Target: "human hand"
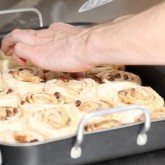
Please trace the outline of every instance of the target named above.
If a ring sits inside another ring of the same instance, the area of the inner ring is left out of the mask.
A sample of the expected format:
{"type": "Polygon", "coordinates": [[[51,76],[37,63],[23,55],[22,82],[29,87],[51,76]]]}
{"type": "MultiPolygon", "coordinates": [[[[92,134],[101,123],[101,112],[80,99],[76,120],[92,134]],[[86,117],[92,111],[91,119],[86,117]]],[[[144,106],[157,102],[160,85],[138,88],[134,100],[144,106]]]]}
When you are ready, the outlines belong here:
{"type": "Polygon", "coordinates": [[[26,30],[21,30],[17,29],[8,34],[2,41],[2,45],[1,50],[7,55],[12,55],[15,60],[21,65],[25,64],[26,60],[30,60],[33,64],[44,69],[52,70],[57,71],[76,72],[86,70],[92,67],[88,62],[87,59],[82,57],[86,52],[88,48],[84,48],[86,39],[84,35],[79,34],[86,28],[78,28],[74,26],[62,23],[55,23],[50,25],[48,29],[40,30],[34,30],[30,29],[26,30]]]}
{"type": "Polygon", "coordinates": [[[161,26],[157,26],[153,19],[152,12],[149,10],[141,14],[129,15],[120,17],[112,21],[96,25],[96,26],[80,28],[68,24],[60,23],[53,23],[48,29],[40,30],[15,30],[8,34],[3,40],[1,50],[7,55],[11,55],[21,64],[25,64],[26,59],[31,61],[35,65],[41,68],[49,70],[67,72],[79,72],[91,69],[92,67],[105,64],[112,65],[110,64],[129,65],[164,64],[164,55],[165,49],[163,43],[165,37],[162,34],[162,29],[158,30],[161,26]],[[146,15],[152,18],[146,20],[146,15]],[[159,54],[159,58],[157,58],[156,54],[159,54]]]}

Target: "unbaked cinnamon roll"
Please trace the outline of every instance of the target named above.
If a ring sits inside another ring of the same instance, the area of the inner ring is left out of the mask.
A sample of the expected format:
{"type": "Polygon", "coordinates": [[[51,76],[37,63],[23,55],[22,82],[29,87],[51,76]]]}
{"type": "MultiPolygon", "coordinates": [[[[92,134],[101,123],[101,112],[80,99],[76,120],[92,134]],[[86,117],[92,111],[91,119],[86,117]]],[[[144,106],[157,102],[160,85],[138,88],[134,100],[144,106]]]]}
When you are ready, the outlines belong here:
{"type": "Polygon", "coordinates": [[[143,105],[149,108],[150,109],[160,108],[164,106],[164,99],[155,91],[150,87],[141,86],[135,83],[129,82],[117,82],[117,83],[107,84],[107,83],[100,85],[99,88],[98,93],[100,97],[105,97],[112,101],[113,105],[116,106],[123,106],[131,104],[138,104],[143,105]]]}
{"type": "Polygon", "coordinates": [[[108,99],[101,98],[99,99],[94,99],[81,101],[79,100],[76,101],[75,104],[78,108],[80,111],[86,112],[89,113],[87,112],[92,112],[100,110],[108,109],[113,107],[112,104],[108,99]]]}
{"type": "MultiPolygon", "coordinates": [[[[164,101],[162,97],[158,95],[156,91],[154,91],[151,87],[147,87],[141,86],[135,83],[129,82],[116,82],[118,83],[107,84],[103,84],[100,86],[99,95],[102,96],[109,98],[109,99],[114,107],[124,106],[132,104],[136,104],[143,105],[150,109],[160,108],[164,106],[164,101]],[[104,89],[104,93],[103,91],[104,89]]],[[[138,118],[142,115],[142,111],[138,110],[134,110],[130,111],[127,111],[119,113],[114,114],[110,115],[112,116],[112,119],[116,120],[122,123],[123,124],[132,123],[138,120],[138,118]]]]}
{"type": "Polygon", "coordinates": [[[28,143],[37,142],[45,140],[47,140],[46,138],[37,132],[32,130],[31,130],[27,132],[23,131],[19,132],[14,132],[13,137],[14,135],[14,138],[17,143],[28,143]]]}
{"type": "Polygon", "coordinates": [[[118,91],[128,88],[133,87],[131,88],[135,88],[141,85],[139,85],[139,84],[131,82],[125,81],[123,82],[111,82],[103,83],[99,85],[97,94],[99,98],[100,97],[107,98],[107,99],[112,100],[112,99],[114,96],[114,95],[118,93],[118,91]]]}
{"type": "MultiPolygon", "coordinates": [[[[165,107],[161,107],[163,108],[154,109],[150,111],[150,116],[152,121],[153,120],[164,119],[165,117],[165,107]]],[[[144,121],[144,115],[142,115],[139,119],[139,121],[144,121]]]]}
{"type": "Polygon", "coordinates": [[[43,93],[28,93],[22,96],[20,104],[21,104],[21,108],[22,107],[25,109],[27,109],[38,106],[45,107],[43,108],[49,107],[60,104],[64,104],[64,99],[60,93],[59,92],[53,93],[55,94],[47,93],[41,92],[43,93]]]}
{"type": "MultiPolygon", "coordinates": [[[[156,108],[160,108],[164,106],[164,101],[152,88],[148,87],[144,87],[138,86],[140,87],[132,88],[128,88],[118,91],[118,92],[115,97],[115,94],[113,100],[114,101],[116,102],[116,106],[127,105],[132,104],[136,104],[143,105],[151,110],[156,108]]],[[[113,118],[125,124],[134,122],[138,120],[142,114],[142,112],[138,110],[132,110],[134,111],[129,111],[117,114],[113,114],[113,118]]]]}
{"type": "Polygon", "coordinates": [[[19,68],[12,69],[8,72],[7,73],[3,73],[3,76],[9,88],[13,89],[13,90],[18,92],[20,94],[26,94],[28,92],[39,92],[43,91],[43,88],[45,83],[43,71],[36,67],[17,67],[19,68]]]}
{"type": "Polygon", "coordinates": [[[65,136],[69,136],[75,134],[79,120],[79,114],[77,109],[75,109],[75,107],[67,105],[62,105],[60,106],[56,106],[51,108],[45,109],[40,109],[36,110],[36,109],[32,111],[30,117],[29,115],[29,119],[28,124],[31,129],[36,130],[42,134],[46,136],[46,135],[50,137],[48,138],[57,138],[65,136]]]}
{"type": "Polygon", "coordinates": [[[21,81],[27,82],[38,83],[42,81],[43,79],[43,75],[40,69],[36,67],[17,67],[19,68],[11,69],[9,72],[10,75],[14,78],[21,81]]]}
{"type": "Polygon", "coordinates": [[[105,71],[101,72],[98,74],[96,76],[101,79],[102,82],[113,82],[128,81],[133,82],[141,85],[141,78],[139,76],[129,72],[117,70],[112,70],[110,71],[105,71]]]}
{"type": "Polygon", "coordinates": [[[105,71],[118,70],[125,70],[125,66],[123,65],[101,65],[99,66],[98,66],[89,70],[85,72],[85,76],[90,78],[96,75],[101,72],[105,71]]]}
{"type": "Polygon", "coordinates": [[[163,108],[153,110],[152,112],[151,110],[151,119],[156,120],[157,119],[161,119],[165,118],[165,107],[161,107],[163,108]]]}
{"type": "Polygon", "coordinates": [[[22,109],[18,107],[4,106],[0,106],[0,133],[6,130],[16,130],[18,131],[23,130],[24,121],[25,121],[23,116],[24,116],[23,110],[22,109]]]}
{"type": "Polygon", "coordinates": [[[105,129],[116,127],[122,125],[122,123],[116,120],[112,119],[108,119],[108,117],[101,117],[99,118],[89,122],[85,127],[85,130],[88,131],[93,131],[105,129]]]}
{"type": "Polygon", "coordinates": [[[29,67],[25,66],[27,67],[19,67],[9,70],[9,72],[15,79],[26,82],[38,83],[43,82],[43,83],[50,80],[54,79],[58,79],[63,76],[63,73],[59,72],[57,72],[46,70],[41,69],[37,67],[29,67]]]}
{"type": "Polygon", "coordinates": [[[30,130],[27,131],[27,130],[18,131],[14,130],[16,131],[12,130],[5,130],[1,132],[0,133],[0,139],[1,143],[29,143],[41,141],[47,140],[47,139],[36,131],[30,130]]]}
{"type": "Polygon", "coordinates": [[[132,87],[128,88],[118,91],[117,95],[114,98],[116,102],[118,105],[123,104],[138,104],[143,105],[149,108],[150,109],[160,108],[164,106],[164,101],[162,97],[155,91],[150,87],[138,86],[140,87],[132,87]]]}
{"type": "Polygon", "coordinates": [[[55,80],[47,82],[44,89],[45,92],[52,93],[58,92],[66,98],[66,100],[65,98],[66,103],[76,101],[74,100],[83,99],[89,99],[95,97],[97,92],[98,84],[93,80],[89,78],[85,78],[87,79],[75,80],[71,80],[65,81],[59,80],[55,80]]]}

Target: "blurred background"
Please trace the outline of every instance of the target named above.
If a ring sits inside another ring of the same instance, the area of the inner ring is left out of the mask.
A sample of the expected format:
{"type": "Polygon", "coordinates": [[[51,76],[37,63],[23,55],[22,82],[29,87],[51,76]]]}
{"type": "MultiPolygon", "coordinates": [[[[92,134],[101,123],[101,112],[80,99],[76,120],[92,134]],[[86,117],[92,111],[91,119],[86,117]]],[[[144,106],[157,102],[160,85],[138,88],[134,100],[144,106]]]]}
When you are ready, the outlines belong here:
{"type": "MultiPolygon", "coordinates": [[[[4,0],[0,0],[0,11],[11,9],[16,9],[33,7],[37,9],[42,13],[43,21],[43,25],[46,26],[52,23],[52,22],[56,22],[60,21],[69,23],[74,22],[92,22],[97,23],[113,19],[119,16],[127,14],[136,13],[144,10],[150,7],[163,1],[164,0],[115,0],[112,2],[108,4],[98,8],[82,13],[78,13],[78,11],[79,7],[87,0],[4,0]]],[[[32,28],[39,27],[40,25],[38,15],[34,12],[25,12],[23,13],[17,13],[2,15],[0,15],[0,32],[8,31],[12,30],[16,28],[32,28]]]]}

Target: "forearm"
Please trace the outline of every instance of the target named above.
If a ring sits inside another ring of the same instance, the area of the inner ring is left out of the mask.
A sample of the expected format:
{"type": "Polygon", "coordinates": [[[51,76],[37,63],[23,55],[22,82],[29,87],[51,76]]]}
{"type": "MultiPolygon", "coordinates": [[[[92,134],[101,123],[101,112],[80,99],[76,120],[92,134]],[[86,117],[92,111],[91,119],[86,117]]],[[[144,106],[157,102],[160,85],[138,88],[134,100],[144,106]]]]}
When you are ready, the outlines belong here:
{"type": "Polygon", "coordinates": [[[90,56],[87,57],[89,61],[95,65],[102,64],[137,64],[159,64],[157,65],[165,64],[165,45],[164,47],[165,41],[165,3],[161,4],[141,13],[124,19],[124,21],[119,21],[112,23],[104,23],[106,24],[96,26],[90,29],[89,35],[87,41],[87,48],[89,52],[90,56]]]}

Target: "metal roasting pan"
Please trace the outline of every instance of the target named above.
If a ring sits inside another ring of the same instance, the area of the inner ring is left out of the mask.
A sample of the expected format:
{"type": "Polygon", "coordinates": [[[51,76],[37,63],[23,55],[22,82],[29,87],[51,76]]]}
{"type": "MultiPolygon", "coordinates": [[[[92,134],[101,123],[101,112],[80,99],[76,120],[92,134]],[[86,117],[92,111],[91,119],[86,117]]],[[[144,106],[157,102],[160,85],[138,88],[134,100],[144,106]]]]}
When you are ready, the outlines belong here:
{"type": "MultiPolygon", "coordinates": [[[[165,124],[165,119],[157,120],[151,122],[149,114],[146,108],[142,106],[136,105],[130,105],[130,106],[112,109],[98,112],[90,113],[83,118],[79,125],[79,127],[76,135],[72,137],[67,137],[63,139],[59,139],[42,142],[38,142],[22,144],[14,144],[12,145],[8,144],[0,143],[0,165],[81,165],[103,161],[121,157],[129,156],[165,148],[165,130],[164,132],[165,124]],[[145,115],[145,123],[136,123],[105,130],[87,133],[83,131],[84,124],[91,118],[121,111],[126,110],[133,110],[137,108],[142,111],[145,115]]],[[[144,86],[150,86],[156,91],[165,99],[165,66],[126,66],[126,70],[139,75],[142,79],[144,86]]],[[[86,26],[92,24],[86,23],[72,23],[76,26],[86,26]]],[[[0,34],[0,38],[1,38],[8,33],[4,32],[0,34]]]]}

